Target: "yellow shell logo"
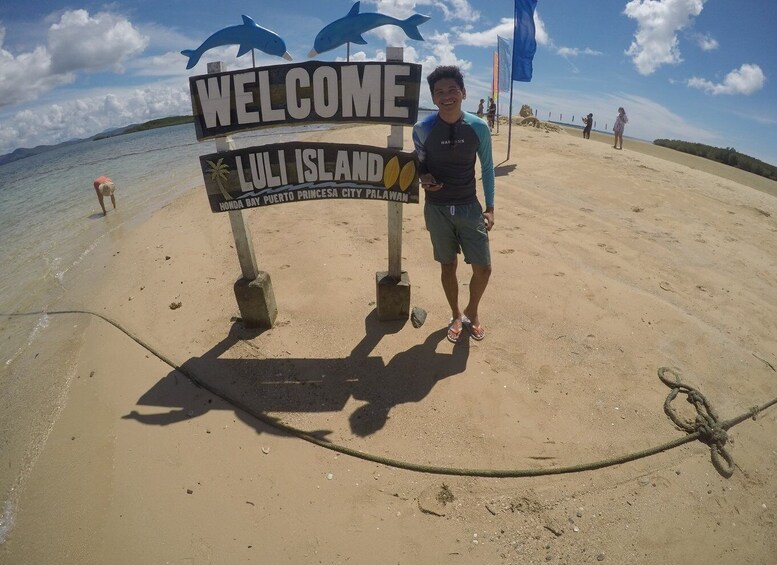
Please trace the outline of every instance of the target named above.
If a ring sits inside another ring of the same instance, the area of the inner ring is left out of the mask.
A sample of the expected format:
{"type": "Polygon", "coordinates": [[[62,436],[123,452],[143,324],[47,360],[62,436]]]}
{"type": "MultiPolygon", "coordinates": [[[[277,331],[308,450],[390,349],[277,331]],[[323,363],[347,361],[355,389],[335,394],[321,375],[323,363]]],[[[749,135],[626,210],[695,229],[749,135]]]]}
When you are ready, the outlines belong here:
{"type": "Polygon", "coordinates": [[[396,182],[399,176],[400,172],[399,161],[397,156],[393,156],[389,161],[386,166],[384,170],[383,182],[386,189],[391,188],[396,182]]]}
{"type": "Polygon", "coordinates": [[[414,161],[410,160],[402,168],[399,177],[399,182],[400,188],[403,192],[406,191],[416,177],[416,169],[414,161]]]}

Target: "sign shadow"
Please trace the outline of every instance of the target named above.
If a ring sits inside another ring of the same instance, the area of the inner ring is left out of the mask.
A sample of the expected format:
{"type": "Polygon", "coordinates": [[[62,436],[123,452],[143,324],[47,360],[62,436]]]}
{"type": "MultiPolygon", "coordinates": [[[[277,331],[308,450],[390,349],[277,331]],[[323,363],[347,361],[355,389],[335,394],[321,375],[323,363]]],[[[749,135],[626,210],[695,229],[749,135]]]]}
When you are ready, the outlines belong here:
{"type": "Polygon", "coordinates": [[[514,163],[510,164],[504,164],[508,162],[506,160],[494,167],[494,173],[496,177],[509,175],[511,173],[517,168],[517,164],[514,163]]]}
{"type": "MultiPolygon", "coordinates": [[[[256,337],[260,332],[246,329],[236,322],[222,341],[200,356],[191,358],[181,365],[181,371],[173,370],[139,398],[137,405],[166,408],[163,412],[141,414],[134,410],[122,417],[150,425],[169,425],[202,415],[212,410],[233,410],[239,418],[258,432],[286,434],[264,424],[250,415],[260,413],[271,417],[275,414],[342,412],[350,399],[364,401],[348,417],[351,433],[361,437],[368,436],[383,428],[393,407],[400,404],[420,402],[429,394],[438,381],[465,371],[469,354],[469,341],[464,339],[445,352],[437,352],[437,345],[445,340],[446,329],[442,328],[427,335],[423,342],[397,353],[387,361],[371,353],[383,338],[400,331],[407,322],[380,322],[374,309],[364,320],[365,334],[348,356],[339,358],[229,358],[230,350],[240,343],[256,337]],[[214,399],[197,388],[179,386],[184,372],[200,382],[219,397],[214,399]]],[[[324,440],[331,430],[304,430],[324,440]]]]}

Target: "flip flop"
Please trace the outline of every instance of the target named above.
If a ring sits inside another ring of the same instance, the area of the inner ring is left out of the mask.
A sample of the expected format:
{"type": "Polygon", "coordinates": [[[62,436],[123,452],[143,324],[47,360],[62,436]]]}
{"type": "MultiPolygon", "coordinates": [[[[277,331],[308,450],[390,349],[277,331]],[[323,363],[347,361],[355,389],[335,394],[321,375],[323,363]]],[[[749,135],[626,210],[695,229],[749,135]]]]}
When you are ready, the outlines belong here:
{"type": "Polygon", "coordinates": [[[480,324],[474,324],[465,316],[462,321],[464,327],[466,327],[470,334],[472,338],[477,341],[482,341],[485,337],[486,332],[484,326],[480,324]]]}
{"type": "Polygon", "coordinates": [[[462,332],[464,328],[462,320],[462,325],[457,331],[453,326],[454,319],[451,319],[448,326],[447,331],[447,339],[452,343],[458,343],[462,332]]]}

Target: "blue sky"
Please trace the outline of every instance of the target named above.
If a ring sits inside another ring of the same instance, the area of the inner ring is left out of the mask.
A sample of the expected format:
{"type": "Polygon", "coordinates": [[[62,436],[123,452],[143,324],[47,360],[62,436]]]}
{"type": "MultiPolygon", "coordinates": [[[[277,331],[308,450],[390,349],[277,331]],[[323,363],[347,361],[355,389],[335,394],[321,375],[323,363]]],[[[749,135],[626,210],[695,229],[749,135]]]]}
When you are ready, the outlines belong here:
{"type": "MultiPolygon", "coordinates": [[[[777,165],[777,0],[539,0],[536,17],[538,48],[534,61],[534,79],[529,83],[514,82],[513,113],[525,103],[538,110],[539,117],[579,122],[581,115],[593,112],[597,129],[611,128],[619,106],[625,106],[630,119],[625,135],[651,141],[657,138],[679,139],[727,147],[777,165]]],[[[120,0],[108,3],[77,0],[22,0],[0,3],[0,155],[21,147],[57,143],[137,122],[191,112],[187,76],[204,73],[208,60],[224,60],[230,70],[251,66],[251,54],[236,59],[237,47],[218,48],[206,53],[200,63],[189,72],[180,50],[197,48],[212,32],[241,23],[241,13],[282,36],[294,61],[306,61],[315,36],[323,26],[345,15],[354,3],[350,0],[158,1],[120,0]]],[[[405,46],[405,60],[423,64],[424,77],[438,64],[458,64],[464,72],[468,93],[464,108],[474,111],[480,98],[488,96],[491,82],[491,58],[499,36],[512,39],[513,0],[362,0],[361,12],[379,12],[403,19],[416,12],[432,17],[419,28],[426,41],[409,40],[398,27],[384,26],[364,35],[368,45],[351,45],[351,60],[383,60],[386,45],[405,46]]],[[[320,54],[316,60],[345,60],[346,47],[320,54]]],[[[256,52],[256,65],[286,63],[283,59],[256,52]]],[[[509,93],[503,93],[499,110],[507,112],[509,93]]],[[[427,88],[423,87],[422,105],[431,106],[427,88]]]]}

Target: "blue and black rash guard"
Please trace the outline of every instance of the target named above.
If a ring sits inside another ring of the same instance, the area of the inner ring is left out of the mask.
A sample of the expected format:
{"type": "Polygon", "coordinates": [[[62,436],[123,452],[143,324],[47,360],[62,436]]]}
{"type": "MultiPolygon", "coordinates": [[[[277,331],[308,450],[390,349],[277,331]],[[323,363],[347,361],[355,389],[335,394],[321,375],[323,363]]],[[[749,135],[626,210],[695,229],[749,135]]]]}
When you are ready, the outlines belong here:
{"type": "Polygon", "coordinates": [[[462,112],[460,119],[455,124],[448,124],[435,113],[416,123],[413,129],[413,142],[421,164],[420,173],[429,173],[444,186],[438,191],[425,193],[426,202],[437,205],[460,205],[477,203],[475,172],[476,156],[480,161],[486,209],[494,206],[494,172],[490,131],[485,121],[470,113],[462,112]]]}

